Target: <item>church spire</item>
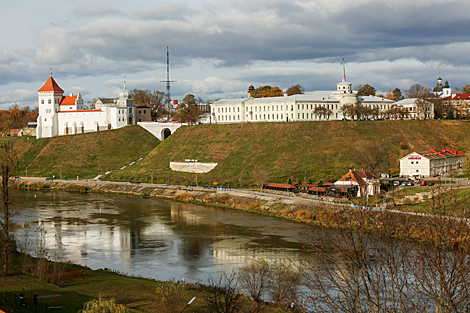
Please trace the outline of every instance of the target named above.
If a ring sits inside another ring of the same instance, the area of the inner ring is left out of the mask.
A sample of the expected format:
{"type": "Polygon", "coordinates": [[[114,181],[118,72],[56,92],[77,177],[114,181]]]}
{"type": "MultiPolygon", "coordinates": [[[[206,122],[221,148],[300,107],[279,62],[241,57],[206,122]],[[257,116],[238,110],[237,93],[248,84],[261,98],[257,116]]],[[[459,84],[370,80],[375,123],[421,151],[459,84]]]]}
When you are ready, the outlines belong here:
{"type": "Polygon", "coordinates": [[[345,66],[344,58],[343,59],[343,82],[346,82],[345,66]]]}

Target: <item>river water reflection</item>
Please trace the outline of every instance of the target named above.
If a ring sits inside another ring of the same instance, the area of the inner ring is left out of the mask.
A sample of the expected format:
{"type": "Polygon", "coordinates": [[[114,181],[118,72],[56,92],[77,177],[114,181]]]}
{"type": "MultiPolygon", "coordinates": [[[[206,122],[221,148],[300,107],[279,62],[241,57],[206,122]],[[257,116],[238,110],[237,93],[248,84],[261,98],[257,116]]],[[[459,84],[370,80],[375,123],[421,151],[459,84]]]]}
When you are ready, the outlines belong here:
{"type": "Polygon", "coordinates": [[[51,249],[60,248],[64,257],[72,262],[87,266],[93,269],[108,268],[128,274],[164,280],[184,278],[188,282],[206,282],[209,275],[215,275],[219,270],[229,271],[240,268],[257,258],[263,258],[269,261],[287,258],[295,261],[308,256],[303,248],[302,234],[308,230],[309,226],[279,219],[228,209],[209,207],[191,204],[113,195],[87,194],[50,191],[19,191],[14,195],[16,203],[23,209],[17,219],[21,223],[28,223],[33,227],[27,231],[32,235],[34,228],[40,226],[45,232],[47,246],[51,249]]]}

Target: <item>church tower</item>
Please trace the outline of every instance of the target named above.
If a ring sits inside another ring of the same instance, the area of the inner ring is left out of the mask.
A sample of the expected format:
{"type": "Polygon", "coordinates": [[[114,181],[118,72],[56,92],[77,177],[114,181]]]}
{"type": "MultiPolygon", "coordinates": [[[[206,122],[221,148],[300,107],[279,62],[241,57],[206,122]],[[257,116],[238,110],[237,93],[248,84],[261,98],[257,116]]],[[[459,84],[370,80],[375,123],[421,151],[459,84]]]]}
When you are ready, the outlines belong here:
{"type": "Polygon", "coordinates": [[[58,117],[57,113],[59,109],[60,104],[63,97],[64,90],[57,84],[53,78],[51,72],[51,75],[45,83],[38,91],[38,102],[39,114],[37,120],[37,138],[50,137],[55,136],[59,134],[58,129],[58,117]]]}
{"type": "Polygon", "coordinates": [[[343,77],[342,81],[337,84],[337,88],[336,91],[332,92],[333,97],[340,101],[340,105],[350,105],[350,104],[354,105],[358,103],[357,95],[352,89],[352,84],[346,81],[346,77],[345,68],[344,57],[343,60],[343,77]]]}

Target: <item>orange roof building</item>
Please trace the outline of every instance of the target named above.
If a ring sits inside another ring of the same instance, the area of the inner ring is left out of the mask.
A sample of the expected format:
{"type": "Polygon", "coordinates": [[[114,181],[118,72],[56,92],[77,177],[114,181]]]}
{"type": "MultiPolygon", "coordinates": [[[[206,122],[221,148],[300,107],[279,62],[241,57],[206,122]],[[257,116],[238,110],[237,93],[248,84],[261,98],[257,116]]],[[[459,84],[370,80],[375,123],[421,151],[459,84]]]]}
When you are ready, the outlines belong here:
{"type": "Polygon", "coordinates": [[[444,149],[438,150],[431,149],[421,152],[413,152],[400,159],[400,177],[415,177],[419,178],[436,176],[445,174],[451,171],[461,169],[466,159],[466,155],[464,152],[453,149],[444,149]]]}
{"type": "Polygon", "coordinates": [[[334,183],[335,186],[358,186],[358,195],[356,196],[376,195],[380,193],[380,180],[373,174],[370,171],[362,169],[363,170],[356,170],[354,169],[345,174],[341,179],[334,183]]]}
{"type": "Polygon", "coordinates": [[[124,88],[120,93],[118,99],[109,105],[105,105],[101,108],[97,110],[90,110],[85,105],[82,97],[79,92],[76,96],[72,94],[64,96],[64,91],[58,84],[51,75],[38,91],[38,100],[39,114],[37,119],[36,138],[42,138],[51,137],[59,135],[66,135],[120,128],[132,124],[136,124],[135,109],[131,97],[124,84],[124,88]]]}

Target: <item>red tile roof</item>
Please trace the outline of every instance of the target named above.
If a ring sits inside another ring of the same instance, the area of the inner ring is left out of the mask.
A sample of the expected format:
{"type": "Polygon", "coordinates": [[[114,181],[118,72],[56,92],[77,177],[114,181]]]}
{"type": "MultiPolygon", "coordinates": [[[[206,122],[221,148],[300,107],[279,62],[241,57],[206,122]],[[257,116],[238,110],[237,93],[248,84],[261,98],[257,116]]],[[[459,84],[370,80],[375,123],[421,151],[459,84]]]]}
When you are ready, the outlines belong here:
{"type": "Polygon", "coordinates": [[[342,177],[339,181],[355,181],[359,185],[364,186],[362,185],[366,185],[364,178],[371,179],[377,179],[377,177],[367,170],[350,170],[349,172],[342,177]]]}
{"type": "Polygon", "coordinates": [[[457,100],[459,99],[466,100],[470,99],[470,94],[456,94],[454,98],[452,98],[457,100]]]}
{"type": "Polygon", "coordinates": [[[61,102],[60,105],[75,105],[75,102],[78,96],[76,95],[74,96],[67,96],[63,97],[61,102]]]}
{"type": "Polygon", "coordinates": [[[38,91],[39,92],[44,92],[53,91],[60,92],[64,92],[64,90],[60,88],[51,75],[48,80],[45,83],[38,91]]]}
{"type": "Polygon", "coordinates": [[[104,112],[101,110],[74,110],[72,111],[59,111],[56,113],[64,113],[79,112],[104,112]]]}
{"type": "Polygon", "coordinates": [[[288,189],[293,189],[297,188],[295,186],[291,184],[287,185],[286,183],[269,183],[265,185],[265,187],[282,188],[286,188],[286,185],[288,189]]]}
{"type": "Polygon", "coordinates": [[[442,151],[444,153],[448,152],[449,153],[456,155],[465,155],[465,153],[464,152],[453,149],[447,149],[443,148],[442,151]]]}

